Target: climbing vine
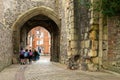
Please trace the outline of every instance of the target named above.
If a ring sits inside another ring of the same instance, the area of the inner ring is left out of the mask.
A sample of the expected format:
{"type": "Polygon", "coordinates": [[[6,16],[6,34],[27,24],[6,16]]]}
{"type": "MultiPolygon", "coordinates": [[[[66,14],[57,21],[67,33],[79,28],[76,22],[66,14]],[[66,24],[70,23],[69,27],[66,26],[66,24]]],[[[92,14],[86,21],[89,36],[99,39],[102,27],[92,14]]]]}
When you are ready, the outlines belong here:
{"type": "Polygon", "coordinates": [[[102,0],[102,4],[101,9],[103,14],[107,16],[115,16],[120,14],[120,0],[102,0]]]}
{"type": "Polygon", "coordinates": [[[93,8],[94,11],[100,12],[100,11],[104,14],[102,15],[109,16],[115,16],[120,15],[120,0],[94,0],[93,4],[92,2],[91,4],[90,0],[79,0],[78,3],[79,1],[80,5],[84,5],[83,4],[87,7],[85,8],[90,8],[88,9],[93,8]]]}

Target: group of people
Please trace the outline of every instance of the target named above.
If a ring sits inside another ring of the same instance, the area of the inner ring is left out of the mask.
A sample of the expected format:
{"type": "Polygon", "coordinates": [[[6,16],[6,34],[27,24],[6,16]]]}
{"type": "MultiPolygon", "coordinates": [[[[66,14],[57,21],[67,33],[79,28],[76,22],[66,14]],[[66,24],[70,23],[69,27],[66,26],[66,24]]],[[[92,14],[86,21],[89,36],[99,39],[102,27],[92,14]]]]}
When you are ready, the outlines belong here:
{"type": "Polygon", "coordinates": [[[21,49],[20,52],[20,57],[19,55],[20,59],[20,63],[23,65],[28,63],[32,63],[30,62],[39,60],[40,56],[40,52],[39,52],[36,50],[32,51],[32,50],[25,49],[27,50],[21,49]]]}

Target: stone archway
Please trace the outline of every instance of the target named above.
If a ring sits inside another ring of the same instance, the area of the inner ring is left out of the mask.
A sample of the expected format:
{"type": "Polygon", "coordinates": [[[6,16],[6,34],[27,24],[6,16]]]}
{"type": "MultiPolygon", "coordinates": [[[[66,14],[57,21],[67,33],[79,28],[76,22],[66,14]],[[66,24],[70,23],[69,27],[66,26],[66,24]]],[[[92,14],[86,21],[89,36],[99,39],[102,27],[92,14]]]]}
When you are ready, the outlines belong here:
{"type": "MultiPolygon", "coordinates": [[[[51,35],[51,59],[49,60],[57,62],[61,59],[59,59],[60,51],[60,20],[57,14],[51,9],[47,7],[41,6],[42,7],[38,7],[31,9],[28,11],[19,16],[15,22],[12,27],[13,33],[13,43],[14,51],[13,49],[14,53],[15,53],[19,51],[21,44],[21,39],[24,38],[20,35],[23,34],[25,38],[26,36],[26,34],[33,28],[37,26],[41,26],[48,30],[51,35]],[[24,33],[20,33],[23,31],[24,31],[24,33]]],[[[24,43],[26,42],[24,41],[23,41],[24,43]]]]}

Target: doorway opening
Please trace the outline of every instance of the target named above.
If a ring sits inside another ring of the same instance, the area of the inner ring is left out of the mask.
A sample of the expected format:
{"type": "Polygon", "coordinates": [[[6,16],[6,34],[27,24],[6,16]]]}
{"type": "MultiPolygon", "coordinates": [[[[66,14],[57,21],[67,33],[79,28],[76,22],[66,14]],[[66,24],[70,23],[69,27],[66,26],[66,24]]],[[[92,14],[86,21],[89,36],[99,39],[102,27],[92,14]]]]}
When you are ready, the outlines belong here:
{"type": "Polygon", "coordinates": [[[34,28],[30,31],[29,32],[27,38],[27,44],[26,48],[32,50],[32,52],[35,48],[39,53],[40,51],[40,55],[49,56],[50,54],[51,41],[51,37],[49,32],[47,30],[40,26],[38,26],[34,28]]]}

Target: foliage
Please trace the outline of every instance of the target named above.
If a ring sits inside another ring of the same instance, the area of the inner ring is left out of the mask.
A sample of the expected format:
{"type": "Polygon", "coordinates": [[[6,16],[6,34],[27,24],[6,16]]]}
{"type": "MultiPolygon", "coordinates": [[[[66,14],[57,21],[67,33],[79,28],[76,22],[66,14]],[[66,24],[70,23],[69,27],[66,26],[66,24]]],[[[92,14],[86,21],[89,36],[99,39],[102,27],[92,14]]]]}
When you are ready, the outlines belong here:
{"type": "Polygon", "coordinates": [[[102,4],[101,9],[103,14],[107,16],[112,16],[119,15],[120,13],[120,0],[102,0],[102,4]]]}
{"type": "Polygon", "coordinates": [[[94,0],[94,3],[90,3],[90,0],[79,0],[80,3],[83,7],[83,3],[86,7],[87,8],[93,8],[94,11],[100,12],[100,11],[104,14],[102,15],[109,16],[115,16],[120,15],[120,0],[94,0]]]}

